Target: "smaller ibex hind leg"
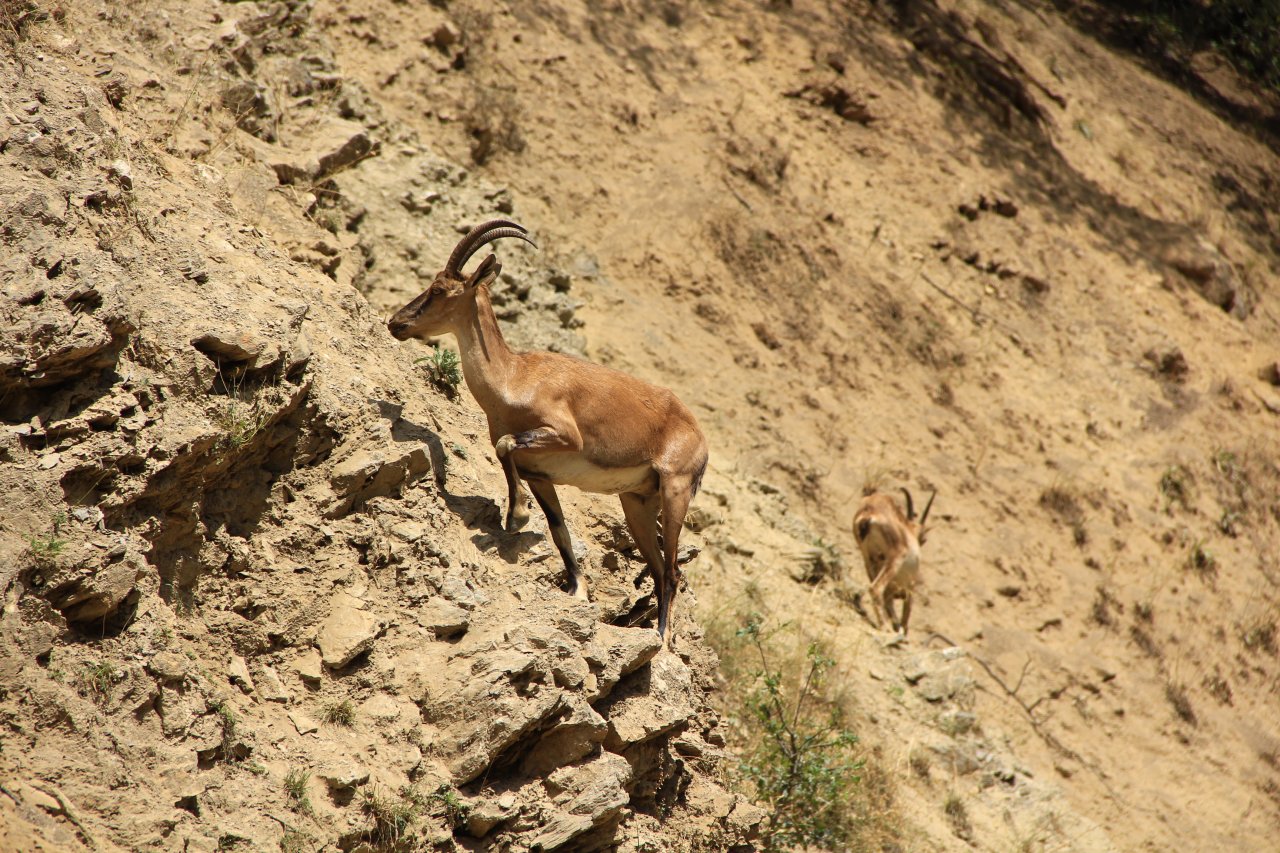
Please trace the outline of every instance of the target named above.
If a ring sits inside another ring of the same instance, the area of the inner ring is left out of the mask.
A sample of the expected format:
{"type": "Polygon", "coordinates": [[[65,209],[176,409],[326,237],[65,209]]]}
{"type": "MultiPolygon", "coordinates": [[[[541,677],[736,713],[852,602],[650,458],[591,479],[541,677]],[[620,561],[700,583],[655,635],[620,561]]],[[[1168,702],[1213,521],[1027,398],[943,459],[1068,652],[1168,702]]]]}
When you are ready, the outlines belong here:
{"type": "Polygon", "coordinates": [[[895,599],[891,592],[886,591],[882,596],[883,606],[888,618],[890,625],[896,630],[900,630],[900,621],[895,611],[894,603],[895,599]]]}
{"type": "Polygon", "coordinates": [[[903,565],[905,554],[901,554],[885,561],[884,566],[871,585],[870,596],[876,608],[886,614],[895,630],[900,630],[900,623],[893,609],[891,598],[894,582],[903,565]]]}
{"type": "Polygon", "coordinates": [[[876,628],[882,627],[886,620],[884,600],[875,583],[885,570],[888,562],[877,555],[867,556],[868,564],[868,572],[871,582],[868,595],[870,607],[867,613],[868,618],[872,621],[876,628]]]}

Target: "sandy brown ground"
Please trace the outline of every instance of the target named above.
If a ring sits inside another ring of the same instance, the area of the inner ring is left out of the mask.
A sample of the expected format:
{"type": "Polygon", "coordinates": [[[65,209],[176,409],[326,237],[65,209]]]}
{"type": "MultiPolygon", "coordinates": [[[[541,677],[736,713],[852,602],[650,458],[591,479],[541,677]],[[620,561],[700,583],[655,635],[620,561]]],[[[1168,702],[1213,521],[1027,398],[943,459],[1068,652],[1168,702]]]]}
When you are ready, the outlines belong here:
{"type": "MultiPolygon", "coordinates": [[[[157,240],[87,218],[66,257],[112,257],[128,305],[149,305],[121,362],[174,389],[151,439],[159,449],[225,446],[207,362],[187,344],[210,317],[247,316],[251,333],[292,353],[296,300],[307,299],[317,390],[270,401],[269,440],[202,469],[198,513],[184,516],[172,484],[128,473],[100,495],[108,513],[141,494],[173,514],[158,532],[126,513],[131,561],[151,548],[136,635],[99,645],[58,639],[54,661],[143,660],[176,637],[199,664],[255,730],[264,777],[220,765],[204,772],[207,815],[133,813],[116,789],[188,790],[171,769],[190,752],[151,718],[135,724],[122,697],[102,710],[58,684],[47,660],[13,707],[66,709],[49,730],[12,723],[5,755],[44,795],[24,790],[51,850],[88,839],[47,797],[54,779],[100,844],[213,850],[219,820],[277,834],[285,771],[333,761],[347,743],[328,729],[307,741],[283,715],[346,697],[385,715],[358,728],[361,761],[387,754],[388,785],[415,771],[403,752],[421,685],[393,677],[424,648],[414,599],[396,578],[431,579],[433,553],[398,556],[428,532],[481,589],[504,590],[471,637],[527,617],[506,586],[548,621],[562,604],[544,546],[512,546],[490,529],[500,487],[474,401],[425,391],[404,350],[384,337],[379,319],[421,289],[467,222],[507,213],[532,228],[544,251],[497,248],[512,277],[502,315],[517,343],[573,351],[671,387],[695,410],[713,446],[689,578],[680,631],[694,670],[708,666],[699,633],[721,641],[752,610],[832,648],[854,727],[889,792],[899,849],[1069,850],[1268,849],[1280,828],[1280,667],[1275,643],[1280,579],[1280,389],[1265,377],[1280,357],[1276,146],[1036,5],[987,2],[814,3],[416,4],[319,0],[314,4],[145,4],[132,12],[88,6],[34,34],[35,48],[66,67],[43,85],[56,105],[109,65],[128,82],[130,112],[111,121],[124,149],[102,145],[46,179],[73,183],[128,154],[157,240]],[[848,524],[867,486],[938,493],[909,640],[895,645],[852,604],[865,581],[848,524]],[[314,600],[352,590],[391,626],[366,667],[307,689],[291,669],[315,630],[314,600]],[[325,522],[342,464],[373,452],[382,468],[409,467],[426,434],[437,435],[458,479],[444,493],[406,475],[357,514],[325,522]],[[328,141],[333,113],[367,131],[382,147],[333,176],[344,202],[332,211],[277,179],[272,160],[328,141]],[[223,676],[233,613],[259,612],[290,627],[258,659],[288,675],[289,706],[262,702],[223,676]],[[301,423],[309,445],[341,440],[332,456],[276,480],[249,476],[301,423]],[[238,474],[261,503],[261,531],[237,543],[248,522],[216,502],[217,489],[238,474]],[[252,104],[218,96],[227,77],[265,79],[261,123],[279,122],[270,152],[252,104]],[[223,66],[244,36],[225,22],[262,18],[279,46],[223,66]],[[287,60],[314,55],[310,68],[360,85],[297,94],[287,60]],[[827,543],[843,553],[844,577],[801,583],[806,554],[827,543]],[[948,690],[927,697],[918,674],[952,645],[948,690]],[[187,293],[192,262],[212,270],[213,286],[187,293]]],[[[65,498],[70,452],[18,439],[13,417],[0,482],[11,501],[0,544],[12,562],[65,498]]],[[[624,613],[635,600],[627,565],[608,560],[615,501],[564,494],[603,609],[624,613]]],[[[682,849],[687,840],[646,813],[627,824],[629,849],[682,849]]],[[[321,798],[321,838],[359,838],[358,814],[321,798]]],[[[40,81],[15,73],[6,80],[6,109],[19,122],[40,81]]],[[[35,156],[14,141],[4,178],[16,187],[35,156]]],[[[1204,59],[1226,98],[1249,90],[1204,59]]],[[[742,711],[720,703],[731,735],[742,711]]]]}
{"type": "MultiPolygon", "coordinates": [[[[496,138],[483,172],[519,191],[520,215],[567,253],[591,252],[603,273],[582,286],[589,356],[670,384],[696,407],[715,448],[706,494],[724,520],[691,578],[707,615],[757,606],[832,643],[870,723],[860,729],[901,776],[904,808],[930,835],[907,846],[951,846],[939,803],[945,788],[981,798],[971,776],[924,783],[905,769],[929,708],[894,708],[875,671],[897,655],[830,591],[795,584],[786,566],[817,537],[839,545],[858,584],[861,579],[848,522],[864,484],[937,489],[939,520],[926,549],[927,593],[917,607],[911,647],[935,646],[938,634],[963,645],[1019,693],[1016,702],[980,668],[973,706],[989,739],[1007,742],[1037,779],[1061,790],[1063,807],[1094,819],[1116,849],[1262,849],[1276,835],[1277,659],[1251,632],[1274,623],[1277,603],[1277,392],[1258,373],[1277,358],[1275,150],[1041,8],[981,3],[911,4],[894,11],[867,5],[660,4],[493,6],[453,3],[447,12],[382,3],[365,9],[328,1],[319,7],[343,58],[399,117],[458,158],[467,156],[487,130],[496,138]],[[1226,265],[1250,305],[1231,314],[1203,299],[1172,263],[1191,257],[1226,265]],[[1015,63],[1044,119],[1034,123],[976,77],[968,50],[1015,63]],[[445,72],[421,39],[447,20],[461,28],[467,49],[464,72],[445,72]],[[1186,506],[1162,494],[1161,479],[1178,465],[1192,481],[1186,506]],[[815,102],[834,87],[852,99],[851,121],[815,102]],[[1185,689],[1195,722],[1179,717],[1168,696],[1185,689]],[[1197,547],[1213,554],[1211,572],[1186,568],[1197,547]],[[1161,358],[1180,352],[1187,372],[1162,373],[1161,358]],[[758,481],[781,488],[782,500],[759,495],[758,481]]],[[[991,809],[975,843],[1008,850],[1043,832],[991,809]]],[[[1060,832],[1048,846],[1086,848],[1106,843],[1060,832]]]]}

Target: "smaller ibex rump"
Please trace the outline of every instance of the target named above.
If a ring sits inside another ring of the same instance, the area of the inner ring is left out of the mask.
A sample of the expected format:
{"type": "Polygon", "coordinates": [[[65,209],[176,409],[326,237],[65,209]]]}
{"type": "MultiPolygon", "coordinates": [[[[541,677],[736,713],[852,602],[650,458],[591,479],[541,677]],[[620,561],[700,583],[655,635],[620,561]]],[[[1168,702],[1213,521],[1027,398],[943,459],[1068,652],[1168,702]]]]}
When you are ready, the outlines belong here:
{"type": "Polygon", "coordinates": [[[906,636],[911,611],[913,590],[919,580],[919,550],[925,539],[927,531],[925,524],[936,493],[932,493],[920,519],[916,521],[911,493],[904,488],[907,509],[905,515],[891,496],[881,493],[873,493],[863,498],[853,518],[853,533],[858,544],[871,585],[870,597],[877,627],[882,627],[886,611],[894,628],[906,636]],[[904,599],[901,620],[896,616],[892,604],[893,599],[904,599]]]}
{"type": "Polygon", "coordinates": [[[507,530],[518,530],[528,519],[522,482],[526,483],[544,514],[569,576],[569,592],[587,599],[587,581],[575,558],[555,487],[568,484],[589,492],[619,495],[630,533],[653,574],[657,603],[657,628],[668,648],[671,636],[670,613],[679,583],[678,544],[686,512],[703,476],[708,458],[707,444],[692,413],[671,391],[593,363],[553,352],[515,352],[506,345],[491,305],[489,290],[502,268],[491,253],[469,275],[462,272],[466,262],[484,245],[503,237],[533,242],[521,225],[503,219],[479,224],[461,240],[428,289],[394,314],[387,326],[398,340],[453,333],[457,338],[465,383],[487,416],[491,440],[508,480],[507,530]]]}

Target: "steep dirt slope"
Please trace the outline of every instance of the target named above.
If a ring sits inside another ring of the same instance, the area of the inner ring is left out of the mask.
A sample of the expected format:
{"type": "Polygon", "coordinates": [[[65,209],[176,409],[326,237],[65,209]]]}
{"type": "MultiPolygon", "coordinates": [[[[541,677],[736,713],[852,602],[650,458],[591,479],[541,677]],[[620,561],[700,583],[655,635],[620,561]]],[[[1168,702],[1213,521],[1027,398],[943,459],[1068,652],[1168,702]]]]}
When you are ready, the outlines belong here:
{"type": "MultiPolygon", "coordinates": [[[[311,28],[307,4],[171,3],[132,9],[90,2],[48,14],[19,3],[28,21],[2,71],[0,177],[5,251],[0,269],[0,590],[0,720],[0,824],[4,849],[185,850],[732,848],[754,835],[761,813],[716,783],[723,735],[709,701],[715,655],[689,639],[680,658],[660,650],[640,561],[615,553],[623,535],[616,514],[586,516],[576,530],[594,582],[592,605],[559,592],[564,570],[540,531],[506,536],[494,496],[502,489],[482,416],[433,385],[411,349],[394,342],[357,288],[363,275],[409,250],[427,266],[458,234],[436,231],[433,258],[406,232],[396,242],[361,230],[369,211],[332,181],[343,170],[361,169],[383,214],[435,202],[464,224],[511,198],[382,121],[358,84],[347,81],[311,28]]],[[[562,279],[514,261],[505,278],[523,297],[503,310],[522,340],[573,349],[577,322],[562,279]]]]}
{"type": "Polygon", "coordinates": [[[0,844],[35,849],[317,849],[323,847],[726,849],[749,838],[762,816],[716,782],[733,771],[719,748],[742,733],[741,707],[707,704],[715,667],[698,623],[732,656],[732,631],[751,611],[829,644],[855,727],[898,821],[878,839],[900,849],[1265,849],[1279,826],[1277,348],[1275,152],[1034,4],[851,4],[152,2],[3,5],[22,31],[4,39],[0,305],[0,635],[0,844]],[[594,589],[589,609],[555,590],[561,570],[540,533],[502,534],[499,478],[474,401],[435,390],[416,360],[430,350],[389,340],[380,317],[424,286],[467,224],[505,214],[532,226],[543,251],[498,246],[507,275],[494,297],[514,342],[580,353],[671,386],[696,408],[714,453],[688,542],[699,548],[677,616],[678,655],[657,654],[640,563],[628,555],[615,500],[564,495],[594,589]],[[847,527],[866,485],[939,491],[910,640],[897,644],[865,623],[857,596],[864,582],[847,527]],[[845,577],[805,582],[830,542],[844,552],[845,577]]]}
{"type": "MultiPolygon", "coordinates": [[[[782,4],[352,4],[328,0],[316,7],[346,69],[421,137],[518,192],[526,222],[597,259],[579,293],[591,357],[667,382],[695,404],[716,450],[706,489],[707,549],[689,573],[707,618],[730,621],[751,609],[796,622],[837,649],[864,738],[902,781],[899,804],[916,826],[909,847],[964,846],[942,805],[954,795],[968,807],[971,842],[985,848],[1150,849],[1266,846],[1277,829],[1277,492],[1277,330],[1275,152],[1143,69],[1073,30],[1047,8],[1006,3],[782,4]],[[854,590],[862,582],[847,525],[860,490],[872,484],[939,490],[926,568],[928,587],[908,644],[883,649],[838,583],[812,588],[793,581],[797,560],[818,538],[841,546],[854,590]],[[910,682],[922,650],[961,643],[973,683],[950,700],[977,715],[978,730],[960,733],[910,682]]],[[[405,294],[373,282],[370,299],[389,308],[405,294]]]]}

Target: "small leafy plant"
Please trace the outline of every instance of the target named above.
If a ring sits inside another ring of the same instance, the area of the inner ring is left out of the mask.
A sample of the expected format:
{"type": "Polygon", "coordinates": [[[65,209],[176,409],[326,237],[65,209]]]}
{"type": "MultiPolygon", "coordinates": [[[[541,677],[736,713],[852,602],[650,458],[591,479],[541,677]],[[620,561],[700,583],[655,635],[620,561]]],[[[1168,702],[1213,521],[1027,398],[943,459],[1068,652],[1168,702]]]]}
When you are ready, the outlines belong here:
{"type": "Polygon", "coordinates": [[[312,774],[309,770],[294,768],[289,771],[284,780],[285,791],[288,804],[291,809],[302,814],[310,814],[313,810],[307,791],[307,786],[312,774]]]}
{"type": "Polygon", "coordinates": [[[52,517],[49,532],[41,536],[33,535],[28,536],[28,550],[36,565],[46,565],[54,561],[66,546],[67,541],[61,537],[61,529],[67,520],[64,513],[59,512],[52,517]]]}
{"type": "Polygon", "coordinates": [[[1172,465],[1165,469],[1161,476],[1159,483],[1159,491],[1164,498],[1166,511],[1171,510],[1174,504],[1179,504],[1183,510],[1189,509],[1191,497],[1192,477],[1188,469],[1180,465],[1172,465]]]}
{"type": "Polygon", "coordinates": [[[954,792],[949,795],[944,803],[944,810],[952,827],[953,833],[963,840],[970,841],[973,836],[973,828],[964,801],[954,792]]]}
{"type": "Polygon", "coordinates": [[[798,581],[809,584],[816,584],[827,578],[838,580],[844,576],[844,564],[842,556],[837,546],[817,536],[812,542],[812,546],[801,553],[797,559],[800,565],[798,581]]]}
{"type": "Polygon", "coordinates": [[[465,823],[470,811],[470,806],[462,801],[456,789],[447,784],[442,784],[427,798],[427,802],[433,814],[441,817],[447,826],[455,829],[465,823]]]}
{"type": "Polygon", "coordinates": [[[96,704],[103,705],[110,699],[117,673],[114,665],[109,662],[102,662],[95,665],[89,666],[84,669],[79,679],[80,691],[96,704]]]}
{"type": "Polygon", "coordinates": [[[1251,651],[1264,651],[1272,655],[1277,655],[1277,627],[1274,618],[1259,617],[1241,628],[1241,639],[1245,647],[1251,651]]]}
{"type": "Polygon", "coordinates": [[[415,364],[423,364],[430,380],[439,388],[450,396],[454,395],[463,378],[461,373],[458,355],[453,350],[436,346],[431,355],[422,357],[415,360],[415,364]]]}
{"type": "Polygon", "coordinates": [[[1218,520],[1218,529],[1225,535],[1234,538],[1239,535],[1242,517],[1240,513],[1231,509],[1224,509],[1218,520]]]}
{"type": "Polygon", "coordinates": [[[1198,718],[1191,704],[1189,696],[1185,686],[1169,680],[1166,684],[1166,697],[1179,718],[1193,726],[1198,725],[1198,718]]]}
{"type": "Polygon", "coordinates": [[[260,408],[256,400],[250,405],[229,395],[215,413],[214,421],[223,434],[219,442],[220,448],[227,451],[234,451],[248,444],[261,430],[267,419],[266,415],[260,408]]]}
{"type": "Polygon", "coordinates": [[[1208,578],[1214,576],[1217,571],[1217,559],[1206,546],[1202,540],[1194,544],[1186,560],[1186,568],[1195,572],[1201,576],[1208,578]]]}
{"type": "Polygon", "coordinates": [[[222,737],[219,749],[220,756],[227,762],[232,762],[235,758],[233,747],[237,730],[238,719],[233,710],[227,702],[219,700],[210,703],[209,708],[218,716],[222,731],[222,737]]]}

